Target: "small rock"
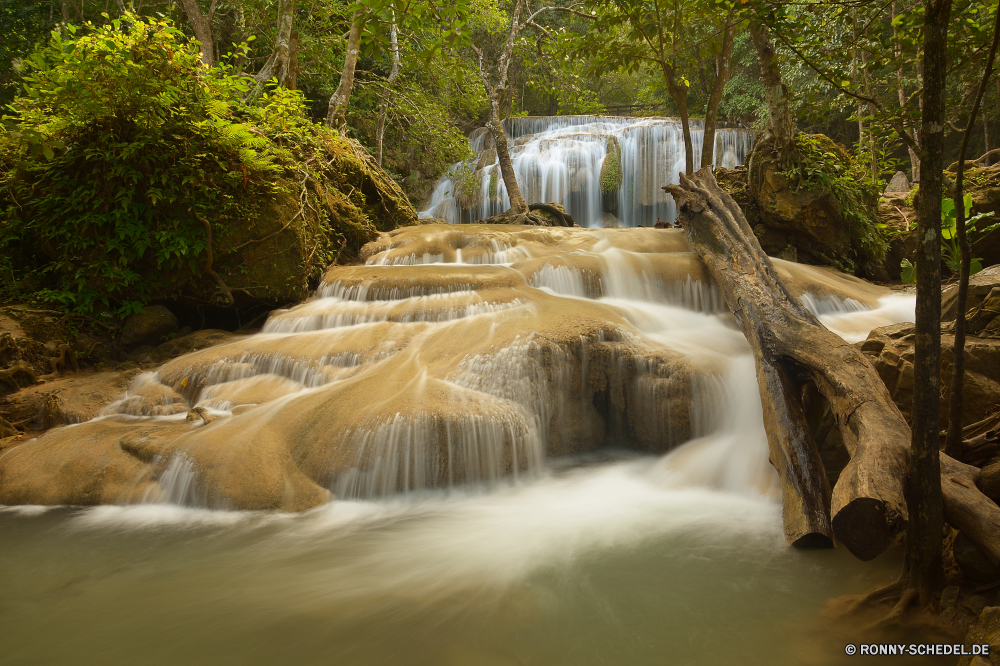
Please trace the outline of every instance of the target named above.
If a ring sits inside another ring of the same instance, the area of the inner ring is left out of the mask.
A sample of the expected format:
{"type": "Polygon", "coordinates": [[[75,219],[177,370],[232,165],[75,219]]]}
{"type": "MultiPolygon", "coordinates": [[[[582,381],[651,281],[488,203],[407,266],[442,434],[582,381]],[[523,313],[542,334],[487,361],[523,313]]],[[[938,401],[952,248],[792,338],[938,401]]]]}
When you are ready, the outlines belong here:
{"type": "Polygon", "coordinates": [[[904,172],[897,170],[884,192],[887,195],[891,193],[906,193],[910,192],[912,188],[904,172]]]}
{"type": "Polygon", "coordinates": [[[162,338],[178,329],[178,321],[172,312],[164,306],[160,305],[146,306],[142,312],[130,315],[123,326],[120,341],[126,347],[132,347],[145,344],[154,345],[162,338]]]}
{"type": "Polygon", "coordinates": [[[788,245],[778,254],[778,258],[790,262],[797,263],[797,251],[796,247],[792,245],[788,245]]]}
{"type": "Polygon", "coordinates": [[[958,586],[949,586],[942,591],[941,598],[941,604],[942,608],[954,608],[957,604],[958,597],[960,591],[958,586]]]}
{"type": "Polygon", "coordinates": [[[861,351],[871,353],[876,355],[881,354],[885,346],[885,341],[877,339],[867,339],[861,343],[861,351]]]}

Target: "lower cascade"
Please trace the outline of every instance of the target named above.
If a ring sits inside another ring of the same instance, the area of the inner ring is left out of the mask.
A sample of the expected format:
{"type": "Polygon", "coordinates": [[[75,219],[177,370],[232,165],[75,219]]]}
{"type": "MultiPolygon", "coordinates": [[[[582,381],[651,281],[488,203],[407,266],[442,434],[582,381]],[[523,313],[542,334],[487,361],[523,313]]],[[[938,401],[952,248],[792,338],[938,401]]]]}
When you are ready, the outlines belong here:
{"type": "MultiPolygon", "coordinates": [[[[553,117],[515,117],[504,122],[514,173],[527,203],[560,202],[579,225],[586,227],[622,227],[651,226],[657,218],[670,223],[677,217],[673,198],[662,190],[663,185],[676,184],[685,167],[685,151],[680,120],[672,118],[627,118],[592,116],[557,116],[553,117]]],[[[475,130],[469,140],[475,156],[467,162],[456,163],[439,181],[422,217],[443,219],[453,224],[475,222],[511,208],[491,135],[484,129],[475,130]]],[[[738,128],[718,128],[713,165],[729,169],[745,163],[756,134],[750,130],[738,128]]],[[[701,120],[692,120],[693,164],[700,164],[704,131],[701,120]]]]}
{"type": "MultiPolygon", "coordinates": [[[[777,476],[769,462],[751,351],[682,230],[545,228],[428,224],[397,229],[364,248],[364,265],[331,267],[313,298],[295,307],[273,313],[260,333],[183,356],[136,378],[124,395],[91,421],[56,429],[0,455],[0,504],[172,504],[221,509],[300,511],[330,502],[524,481],[547,473],[556,457],[615,448],[665,455],[652,472],[662,483],[707,488],[761,498],[775,497],[777,476]]],[[[773,260],[779,275],[798,299],[850,343],[864,338],[870,329],[913,317],[913,300],[826,269],[773,260]]]]}

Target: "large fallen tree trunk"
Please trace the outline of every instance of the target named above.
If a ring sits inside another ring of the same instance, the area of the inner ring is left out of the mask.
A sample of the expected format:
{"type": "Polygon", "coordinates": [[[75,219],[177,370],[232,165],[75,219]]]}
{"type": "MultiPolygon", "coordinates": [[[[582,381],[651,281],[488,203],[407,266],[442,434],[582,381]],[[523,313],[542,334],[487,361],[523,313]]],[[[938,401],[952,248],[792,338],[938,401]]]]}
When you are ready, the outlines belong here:
{"type": "MultiPolygon", "coordinates": [[[[754,353],[772,463],[781,477],[784,525],[787,539],[795,545],[828,545],[832,534],[860,559],[869,560],[881,553],[904,531],[907,514],[904,496],[909,457],[910,429],[874,368],[860,350],[827,329],[792,296],[776,274],[735,201],[719,188],[710,169],[703,169],[689,179],[681,175],[681,185],[664,187],[675,197],[679,212],[679,222],[721,289],[754,353]],[[851,457],[831,493],[804,415],[801,381],[811,380],[829,403],[851,457]]],[[[942,492],[947,522],[970,537],[993,561],[1000,561],[1000,508],[977,489],[978,470],[941,454],[942,492]]]]}
{"type": "Polygon", "coordinates": [[[681,185],[664,187],[677,201],[680,223],[721,289],[754,353],[772,462],[781,477],[784,522],[787,540],[797,545],[832,545],[833,535],[860,559],[869,560],[882,553],[905,528],[906,515],[904,492],[911,431],[878,375],[860,350],[827,329],[793,297],[776,274],[736,202],[719,188],[710,169],[703,169],[690,178],[681,177],[681,185]],[[831,496],[822,464],[803,414],[800,386],[803,376],[811,380],[830,405],[852,460],[841,474],[831,496]]]}

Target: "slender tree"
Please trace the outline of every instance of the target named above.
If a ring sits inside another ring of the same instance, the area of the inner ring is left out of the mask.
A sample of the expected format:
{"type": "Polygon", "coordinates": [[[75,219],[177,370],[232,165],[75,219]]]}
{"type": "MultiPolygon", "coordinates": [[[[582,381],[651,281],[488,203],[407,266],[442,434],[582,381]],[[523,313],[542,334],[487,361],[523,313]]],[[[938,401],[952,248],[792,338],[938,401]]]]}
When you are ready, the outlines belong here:
{"type": "Polygon", "coordinates": [[[716,58],[715,78],[706,109],[701,160],[701,167],[712,166],[714,161],[715,141],[718,111],[726,84],[729,80],[730,76],[736,25],[735,11],[731,8],[726,18],[720,53],[716,58]]]}
{"type": "Polygon", "coordinates": [[[982,100],[992,73],[993,63],[1000,37],[1000,9],[995,14],[993,39],[984,70],[963,136],[959,154],[954,193],[956,224],[956,233],[961,254],[960,273],[956,307],[957,311],[954,334],[953,361],[950,392],[949,415],[946,443],[946,453],[958,459],[962,443],[965,360],[966,312],[971,264],[971,251],[966,228],[966,213],[964,199],[964,171],[968,145],[982,100]]]}

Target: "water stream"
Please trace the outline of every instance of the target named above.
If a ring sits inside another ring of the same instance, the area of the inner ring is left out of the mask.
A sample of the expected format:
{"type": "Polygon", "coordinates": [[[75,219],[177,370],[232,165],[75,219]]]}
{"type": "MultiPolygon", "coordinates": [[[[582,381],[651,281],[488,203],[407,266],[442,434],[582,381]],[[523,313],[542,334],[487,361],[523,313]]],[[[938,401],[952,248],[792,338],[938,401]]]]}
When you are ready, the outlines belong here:
{"type": "MultiPolygon", "coordinates": [[[[314,299],[271,317],[261,334],[179,359],[142,377],[97,420],[62,429],[0,455],[5,482],[61,445],[58,461],[86,469],[81,488],[107,478],[103,507],[25,505],[0,508],[0,653],[5,664],[662,664],[840,664],[844,637],[831,632],[819,612],[828,597],[863,591],[891,579],[899,564],[897,552],[863,564],[844,551],[798,551],[785,546],[750,349],[679,231],[495,229],[431,225],[399,231],[378,241],[363,267],[333,269],[314,299]],[[313,506],[305,511],[237,510],[273,496],[276,507],[313,506]],[[272,495],[268,464],[283,470],[272,495]],[[183,420],[191,407],[214,419],[183,420]]],[[[793,290],[828,326],[850,340],[863,339],[870,328],[912,318],[914,301],[820,269],[776,262],[793,290]]],[[[52,497],[43,474],[34,497],[52,497]]]]}

